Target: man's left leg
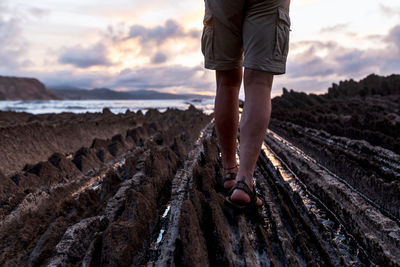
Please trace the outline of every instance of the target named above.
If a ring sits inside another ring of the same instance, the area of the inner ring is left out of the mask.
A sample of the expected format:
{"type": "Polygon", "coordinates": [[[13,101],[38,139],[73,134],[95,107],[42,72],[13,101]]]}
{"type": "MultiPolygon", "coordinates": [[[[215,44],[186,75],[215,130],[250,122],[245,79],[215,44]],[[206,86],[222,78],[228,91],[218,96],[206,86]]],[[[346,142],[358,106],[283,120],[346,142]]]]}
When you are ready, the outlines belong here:
{"type": "MultiPolygon", "coordinates": [[[[259,156],[265,133],[269,123],[271,111],[271,89],[273,80],[273,76],[271,73],[245,68],[244,78],[245,100],[244,107],[240,123],[240,166],[236,181],[244,181],[250,189],[253,190],[253,175],[257,160],[259,156]]],[[[250,202],[250,196],[242,190],[235,189],[230,198],[231,201],[242,204],[246,204],[250,202]]],[[[255,204],[258,206],[262,205],[262,201],[259,198],[255,204]]]]}

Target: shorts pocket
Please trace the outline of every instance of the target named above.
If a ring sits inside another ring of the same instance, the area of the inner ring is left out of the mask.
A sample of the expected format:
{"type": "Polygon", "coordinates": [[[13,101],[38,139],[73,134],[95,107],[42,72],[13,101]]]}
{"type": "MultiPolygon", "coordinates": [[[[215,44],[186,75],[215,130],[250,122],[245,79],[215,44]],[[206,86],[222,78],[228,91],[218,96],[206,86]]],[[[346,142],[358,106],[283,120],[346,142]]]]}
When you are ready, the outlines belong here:
{"type": "Polygon", "coordinates": [[[287,57],[289,49],[289,42],[290,24],[291,26],[290,18],[288,13],[285,9],[280,7],[278,10],[276,26],[275,42],[274,55],[274,59],[281,61],[285,61],[287,57]]]}
{"type": "Polygon", "coordinates": [[[205,14],[203,22],[204,25],[201,40],[201,50],[203,54],[206,59],[212,59],[214,58],[213,51],[213,38],[214,33],[213,26],[213,18],[211,14],[207,8],[206,9],[205,14]]]}

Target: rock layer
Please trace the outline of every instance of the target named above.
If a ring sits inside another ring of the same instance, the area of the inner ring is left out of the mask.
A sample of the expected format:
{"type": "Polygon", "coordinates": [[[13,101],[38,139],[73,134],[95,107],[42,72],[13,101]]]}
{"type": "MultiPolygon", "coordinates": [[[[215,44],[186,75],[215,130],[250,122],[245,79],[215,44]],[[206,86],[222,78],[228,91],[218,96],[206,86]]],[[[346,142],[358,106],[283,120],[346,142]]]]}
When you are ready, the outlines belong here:
{"type": "Polygon", "coordinates": [[[186,111],[168,110],[162,114],[154,109],[144,115],[137,114],[140,120],[131,128],[110,138],[94,138],[88,147],[79,148],[73,153],[66,154],[58,153],[52,155],[48,160],[29,165],[11,176],[1,176],[2,200],[0,208],[0,265],[57,266],[318,266],[400,266],[400,225],[397,208],[398,196],[387,185],[398,186],[398,154],[362,141],[331,135],[323,131],[301,127],[292,123],[275,121],[276,128],[283,129],[294,143],[270,130],[266,132],[263,146],[256,168],[254,180],[265,206],[257,210],[250,208],[241,213],[224,204],[220,153],[213,122],[209,123],[211,118],[192,107],[186,111]],[[339,166],[348,161],[347,168],[361,174],[362,170],[388,175],[386,179],[350,179],[331,166],[339,166]],[[386,188],[388,195],[382,196],[381,188],[386,188]],[[17,190],[18,194],[9,193],[8,189],[17,190]]]}
{"type": "MultiPolygon", "coordinates": [[[[157,226],[159,209],[168,201],[172,177],[185,158],[185,152],[190,150],[201,129],[211,118],[192,107],[186,111],[168,110],[163,113],[153,110],[141,115],[132,128],[108,139],[94,139],[90,147],[82,147],[74,153],[67,154],[55,153],[46,161],[27,165],[21,170],[8,177],[1,174],[0,239],[0,265],[72,265],[84,262],[119,262],[123,263],[141,261],[146,254],[149,237],[157,226]],[[119,243],[119,237],[126,238],[130,236],[125,243],[119,243]],[[125,258],[126,254],[139,255],[134,258],[125,258]],[[96,251],[101,249],[101,259],[96,251]],[[122,250],[114,250],[118,244],[122,250]]],[[[126,128],[133,124],[127,123],[126,128]]]]}
{"type": "MultiPolygon", "coordinates": [[[[353,139],[364,140],[375,146],[380,146],[396,153],[400,155],[400,75],[391,75],[386,77],[382,77],[375,75],[371,75],[358,82],[352,80],[348,81],[340,82],[339,85],[335,84],[329,89],[328,93],[319,95],[313,94],[306,94],[302,92],[288,91],[284,88],[282,96],[276,97],[272,100],[272,118],[282,121],[291,122],[300,126],[322,130],[336,136],[343,136],[353,139]]],[[[270,126],[273,130],[274,124],[272,120],[270,126]]]]}

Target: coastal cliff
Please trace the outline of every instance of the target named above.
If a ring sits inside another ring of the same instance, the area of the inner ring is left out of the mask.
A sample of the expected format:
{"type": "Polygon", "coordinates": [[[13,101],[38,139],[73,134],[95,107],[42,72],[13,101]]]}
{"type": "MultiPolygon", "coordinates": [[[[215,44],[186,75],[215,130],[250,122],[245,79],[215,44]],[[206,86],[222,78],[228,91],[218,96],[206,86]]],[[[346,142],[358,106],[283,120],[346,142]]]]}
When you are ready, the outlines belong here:
{"type": "Polygon", "coordinates": [[[32,78],[12,77],[0,76],[0,100],[43,100],[60,99],[55,95],[46,89],[44,85],[39,80],[32,78]]]}

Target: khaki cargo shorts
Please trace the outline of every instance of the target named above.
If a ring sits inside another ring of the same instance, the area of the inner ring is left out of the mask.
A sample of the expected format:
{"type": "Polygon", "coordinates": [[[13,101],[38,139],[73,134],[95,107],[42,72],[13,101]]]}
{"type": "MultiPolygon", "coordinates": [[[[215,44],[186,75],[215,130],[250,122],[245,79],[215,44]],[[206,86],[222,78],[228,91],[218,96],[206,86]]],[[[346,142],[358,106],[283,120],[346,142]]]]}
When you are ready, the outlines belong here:
{"type": "Polygon", "coordinates": [[[227,70],[237,68],[243,66],[247,68],[269,72],[275,74],[281,74],[285,73],[286,63],[289,47],[289,41],[290,23],[289,10],[290,0],[205,0],[205,7],[204,26],[201,41],[201,47],[205,60],[205,68],[215,70],[227,70]]]}

